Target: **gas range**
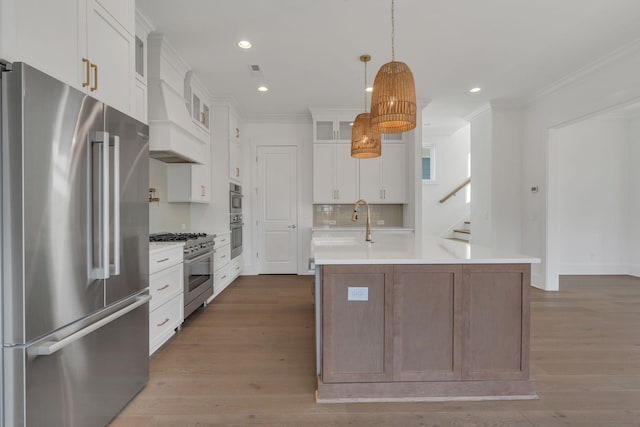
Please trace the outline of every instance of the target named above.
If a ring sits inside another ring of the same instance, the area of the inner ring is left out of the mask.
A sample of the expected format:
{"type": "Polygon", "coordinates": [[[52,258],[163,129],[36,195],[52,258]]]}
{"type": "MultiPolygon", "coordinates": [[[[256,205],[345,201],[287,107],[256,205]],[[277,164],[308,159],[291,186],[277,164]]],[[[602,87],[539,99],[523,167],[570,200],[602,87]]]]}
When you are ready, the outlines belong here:
{"type": "Polygon", "coordinates": [[[190,259],[209,251],[213,250],[215,235],[209,235],[205,233],[170,233],[167,232],[152,234],[148,237],[150,242],[185,242],[183,251],[185,259],[190,259]]]}

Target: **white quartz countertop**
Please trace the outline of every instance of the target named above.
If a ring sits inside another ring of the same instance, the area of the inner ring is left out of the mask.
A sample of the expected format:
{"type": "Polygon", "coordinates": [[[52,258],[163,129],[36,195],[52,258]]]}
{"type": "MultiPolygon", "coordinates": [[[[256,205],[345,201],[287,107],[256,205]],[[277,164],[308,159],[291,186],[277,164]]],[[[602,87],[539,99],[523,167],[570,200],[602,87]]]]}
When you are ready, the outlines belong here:
{"type": "Polygon", "coordinates": [[[539,263],[541,259],[525,255],[500,251],[488,247],[436,237],[427,237],[420,241],[416,239],[413,233],[373,233],[373,244],[364,240],[364,231],[348,233],[340,232],[314,233],[311,245],[311,254],[316,265],[341,264],[498,264],[539,263]]]}
{"type": "Polygon", "coordinates": [[[174,248],[179,247],[183,247],[185,243],[183,242],[150,242],[149,245],[149,253],[151,254],[165,250],[174,248]]]}

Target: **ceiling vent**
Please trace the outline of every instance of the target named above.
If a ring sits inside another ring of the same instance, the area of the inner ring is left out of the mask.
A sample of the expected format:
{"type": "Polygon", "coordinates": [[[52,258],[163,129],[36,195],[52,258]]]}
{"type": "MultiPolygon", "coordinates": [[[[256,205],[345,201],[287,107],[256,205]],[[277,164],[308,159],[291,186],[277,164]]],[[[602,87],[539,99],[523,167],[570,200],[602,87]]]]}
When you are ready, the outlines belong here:
{"type": "Polygon", "coordinates": [[[259,78],[262,78],[263,76],[259,65],[255,64],[251,65],[249,65],[249,69],[252,76],[259,78]]]}

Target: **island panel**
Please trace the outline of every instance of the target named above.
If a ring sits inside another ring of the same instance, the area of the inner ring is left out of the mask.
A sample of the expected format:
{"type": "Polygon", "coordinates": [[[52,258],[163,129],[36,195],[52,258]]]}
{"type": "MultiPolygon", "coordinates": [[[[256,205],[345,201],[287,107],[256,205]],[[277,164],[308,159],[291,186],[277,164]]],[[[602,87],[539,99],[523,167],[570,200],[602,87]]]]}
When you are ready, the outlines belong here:
{"type": "Polygon", "coordinates": [[[395,269],[394,280],[394,381],[455,380],[461,378],[461,360],[462,318],[461,301],[462,267],[447,265],[411,265],[395,269]]]}
{"type": "Polygon", "coordinates": [[[392,379],[391,351],[392,335],[392,307],[385,302],[392,300],[392,268],[376,266],[325,266],[323,272],[324,285],[323,290],[323,377],[325,382],[354,382],[387,381],[392,379]],[[367,289],[366,301],[360,296],[349,298],[349,288],[367,289]]]}

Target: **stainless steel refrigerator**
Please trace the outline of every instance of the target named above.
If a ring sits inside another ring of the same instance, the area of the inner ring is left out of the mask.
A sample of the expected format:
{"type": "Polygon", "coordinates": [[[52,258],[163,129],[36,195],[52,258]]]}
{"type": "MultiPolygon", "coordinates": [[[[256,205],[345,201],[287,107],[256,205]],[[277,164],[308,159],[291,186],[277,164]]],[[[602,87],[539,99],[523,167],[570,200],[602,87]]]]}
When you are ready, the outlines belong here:
{"type": "Polygon", "coordinates": [[[2,326],[2,418],[5,426],[105,426],[148,383],[148,127],[87,95],[23,63],[12,63],[1,74],[1,214],[2,288],[0,305],[2,326]]]}

